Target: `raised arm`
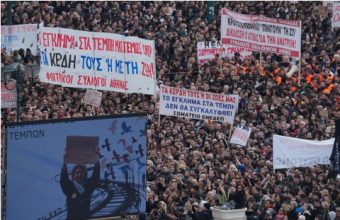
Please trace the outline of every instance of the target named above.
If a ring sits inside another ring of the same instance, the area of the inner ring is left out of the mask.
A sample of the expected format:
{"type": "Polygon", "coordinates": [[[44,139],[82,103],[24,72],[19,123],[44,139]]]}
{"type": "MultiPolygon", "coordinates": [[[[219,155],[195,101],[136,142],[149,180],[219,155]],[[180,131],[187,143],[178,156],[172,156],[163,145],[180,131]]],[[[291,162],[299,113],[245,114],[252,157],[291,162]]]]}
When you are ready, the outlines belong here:
{"type": "Polygon", "coordinates": [[[64,162],[61,170],[60,183],[63,192],[66,196],[70,196],[72,193],[72,183],[69,179],[68,174],[67,167],[65,163],[64,162]]]}
{"type": "Polygon", "coordinates": [[[89,180],[89,187],[91,191],[95,189],[99,184],[100,180],[100,165],[98,161],[95,164],[92,176],[89,180]]]}

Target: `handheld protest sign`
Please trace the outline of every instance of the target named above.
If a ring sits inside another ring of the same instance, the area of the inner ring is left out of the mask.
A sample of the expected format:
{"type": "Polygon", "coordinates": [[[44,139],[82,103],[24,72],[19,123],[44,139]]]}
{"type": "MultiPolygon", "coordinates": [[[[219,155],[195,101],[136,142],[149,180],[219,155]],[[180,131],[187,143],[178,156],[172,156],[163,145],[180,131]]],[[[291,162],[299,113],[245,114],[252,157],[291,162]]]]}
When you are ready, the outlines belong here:
{"type": "Polygon", "coordinates": [[[97,155],[96,150],[99,144],[99,137],[77,136],[67,136],[66,140],[66,144],[64,162],[67,163],[81,164],[92,163],[96,163],[97,159],[97,155]]]}

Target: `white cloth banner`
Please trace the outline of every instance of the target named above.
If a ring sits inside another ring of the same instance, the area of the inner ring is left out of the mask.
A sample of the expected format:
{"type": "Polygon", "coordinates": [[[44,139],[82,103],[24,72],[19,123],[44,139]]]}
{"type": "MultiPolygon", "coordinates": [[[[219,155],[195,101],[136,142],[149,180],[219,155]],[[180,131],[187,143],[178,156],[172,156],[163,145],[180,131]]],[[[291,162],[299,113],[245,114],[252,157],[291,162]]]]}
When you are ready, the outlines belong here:
{"type": "Polygon", "coordinates": [[[132,93],[155,94],[156,71],[155,60],[155,50],[154,41],[146,40],[135,37],[127,37],[118,34],[106,33],[90,32],[59,28],[44,28],[39,29],[39,43],[41,55],[41,68],[39,76],[42,82],[61,85],[66,87],[81,88],[86,88],[127,93],[132,93]]]}
{"type": "Polygon", "coordinates": [[[84,104],[88,104],[96,107],[99,107],[101,103],[102,97],[102,92],[89,89],[87,89],[85,94],[83,102],[84,104]]]}
{"type": "Polygon", "coordinates": [[[17,93],[16,82],[17,81],[13,80],[9,82],[8,83],[6,86],[2,83],[1,84],[1,108],[16,108],[17,104],[17,93]]]}
{"type": "Polygon", "coordinates": [[[253,51],[260,51],[281,54],[285,54],[292,57],[300,57],[301,51],[301,21],[295,20],[287,20],[268,18],[263,16],[247,15],[236,13],[224,8],[222,9],[221,28],[221,38],[222,44],[234,45],[247,48],[253,51]]]}
{"type": "Polygon", "coordinates": [[[333,2],[333,7],[332,14],[333,12],[332,19],[332,28],[340,27],[340,3],[339,1],[337,2],[333,2]]]}
{"type": "Polygon", "coordinates": [[[215,59],[215,54],[219,54],[220,58],[231,57],[233,57],[236,52],[239,53],[242,58],[246,58],[252,55],[252,51],[248,49],[236,46],[228,45],[223,45],[219,42],[209,41],[205,41],[203,42],[198,42],[197,45],[197,57],[198,61],[201,65],[207,62],[215,59]]]}
{"type": "Polygon", "coordinates": [[[273,135],[273,170],[278,169],[296,167],[309,167],[313,166],[317,164],[330,164],[330,160],[329,160],[334,142],[334,138],[322,141],[308,140],[289,137],[277,135],[273,135]]]}
{"type": "Polygon", "coordinates": [[[160,92],[160,114],[173,116],[190,118],[202,120],[210,120],[223,122],[224,121],[233,124],[239,100],[239,96],[235,95],[227,95],[191,90],[183,89],[179,88],[169,87],[162,85],[160,92]]]}
{"type": "Polygon", "coordinates": [[[236,126],[231,138],[230,143],[239,145],[244,146],[246,146],[252,130],[251,128],[244,126],[236,126]]]}
{"type": "Polygon", "coordinates": [[[25,51],[27,48],[31,50],[32,54],[35,55],[37,54],[37,28],[38,28],[37,24],[25,24],[21,25],[17,25],[1,26],[1,48],[6,48],[7,51],[20,50],[22,47],[25,51]]]}

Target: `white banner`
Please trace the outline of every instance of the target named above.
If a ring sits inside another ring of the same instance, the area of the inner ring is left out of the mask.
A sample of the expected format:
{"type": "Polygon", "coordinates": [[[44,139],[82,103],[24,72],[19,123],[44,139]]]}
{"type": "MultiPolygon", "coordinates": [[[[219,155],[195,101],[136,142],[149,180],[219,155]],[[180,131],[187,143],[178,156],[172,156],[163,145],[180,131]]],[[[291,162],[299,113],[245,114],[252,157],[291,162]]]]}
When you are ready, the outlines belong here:
{"type": "Polygon", "coordinates": [[[33,55],[37,55],[37,24],[22,24],[24,25],[19,25],[1,26],[1,48],[6,48],[7,52],[8,51],[18,50],[22,48],[25,50],[28,48],[30,49],[33,55]]]}
{"type": "Polygon", "coordinates": [[[309,167],[313,166],[317,164],[330,164],[330,160],[329,160],[334,142],[334,138],[332,139],[322,141],[308,140],[289,137],[277,135],[273,135],[273,170],[278,169],[296,167],[309,167]]]}
{"type": "Polygon", "coordinates": [[[335,28],[340,27],[340,3],[339,1],[337,2],[333,2],[333,8],[332,13],[333,11],[332,20],[332,28],[335,28]]]}
{"type": "Polygon", "coordinates": [[[222,44],[234,45],[247,48],[253,51],[260,51],[281,54],[285,54],[292,57],[300,57],[301,49],[301,21],[295,20],[287,20],[268,18],[263,16],[245,15],[233,12],[225,8],[222,9],[221,28],[221,38],[222,44]]]}
{"type": "Polygon", "coordinates": [[[6,86],[2,83],[1,84],[1,108],[16,108],[17,104],[17,93],[16,82],[17,81],[13,80],[9,82],[8,83],[6,86]]]}
{"type": "Polygon", "coordinates": [[[228,45],[223,45],[219,42],[209,41],[205,41],[203,42],[198,42],[197,45],[197,55],[198,61],[201,65],[207,62],[215,59],[215,54],[219,54],[221,58],[229,57],[233,57],[236,52],[240,53],[240,56],[243,58],[250,57],[248,56],[252,55],[252,51],[248,49],[236,46],[228,45]]]}
{"type": "Polygon", "coordinates": [[[42,82],[61,85],[66,87],[81,88],[87,88],[99,90],[104,90],[127,93],[132,93],[155,94],[156,67],[155,66],[155,50],[154,41],[146,40],[135,37],[124,37],[123,35],[108,33],[89,32],[59,28],[41,28],[39,31],[39,43],[41,54],[41,68],[39,76],[42,82]]]}
{"type": "Polygon", "coordinates": [[[102,92],[89,89],[87,89],[85,94],[83,102],[84,104],[88,104],[96,107],[99,107],[101,103],[102,97],[102,92]]]}
{"type": "Polygon", "coordinates": [[[160,94],[160,114],[173,116],[190,118],[202,120],[210,120],[223,122],[224,121],[233,124],[236,112],[238,106],[239,96],[235,95],[227,95],[205,92],[171,87],[167,87],[162,84],[160,94]]]}
{"type": "Polygon", "coordinates": [[[230,143],[240,145],[242,146],[246,146],[252,130],[251,128],[244,126],[237,126],[234,131],[231,138],[230,143]]]}

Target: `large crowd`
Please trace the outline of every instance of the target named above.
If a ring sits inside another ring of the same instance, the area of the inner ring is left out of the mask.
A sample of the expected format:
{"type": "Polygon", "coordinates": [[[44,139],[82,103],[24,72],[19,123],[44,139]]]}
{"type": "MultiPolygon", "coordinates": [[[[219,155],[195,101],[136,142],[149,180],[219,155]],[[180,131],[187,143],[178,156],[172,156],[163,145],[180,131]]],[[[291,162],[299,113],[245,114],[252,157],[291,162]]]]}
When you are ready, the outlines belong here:
{"type": "MultiPolygon", "coordinates": [[[[22,98],[22,110],[19,116],[20,121],[59,119],[89,116],[148,112],[147,147],[147,215],[152,219],[211,219],[210,207],[223,205],[233,200],[236,208],[246,208],[247,219],[308,220],[331,220],[340,219],[340,179],[330,178],[330,166],[318,165],[307,168],[295,168],[272,171],[272,138],[274,134],[313,140],[325,140],[335,136],[335,119],[340,117],[340,87],[339,83],[340,63],[340,29],[331,29],[331,10],[322,2],[261,2],[257,1],[241,2],[215,2],[215,18],[209,23],[206,18],[207,2],[109,2],[103,1],[87,2],[66,1],[50,2],[14,2],[13,13],[13,24],[43,23],[48,27],[60,27],[80,30],[115,33],[155,40],[156,48],[157,83],[174,87],[225,94],[239,94],[240,100],[234,125],[245,124],[253,129],[246,148],[229,143],[231,124],[175,117],[163,116],[158,120],[159,106],[158,97],[138,94],[124,94],[104,91],[100,108],[82,104],[86,89],[69,88],[43,83],[37,79],[32,83],[26,75],[22,98]],[[196,44],[200,41],[215,41],[220,39],[220,9],[224,7],[239,13],[302,21],[302,42],[301,73],[289,71],[296,62],[287,56],[268,53],[255,53],[246,59],[236,53],[230,58],[219,57],[203,65],[198,65],[196,44]]],[[[25,64],[40,63],[40,58],[24,49],[12,52],[1,49],[1,67],[20,61],[25,64]]],[[[1,109],[1,123],[16,121],[16,109],[1,109]]],[[[5,26],[7,21],[6,7],[8,3],[1,2],[1,23],[5,26]]]]}

